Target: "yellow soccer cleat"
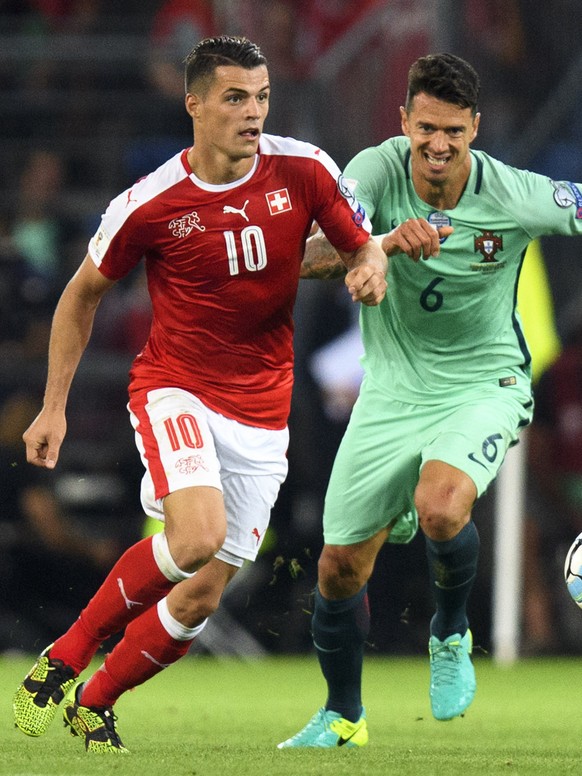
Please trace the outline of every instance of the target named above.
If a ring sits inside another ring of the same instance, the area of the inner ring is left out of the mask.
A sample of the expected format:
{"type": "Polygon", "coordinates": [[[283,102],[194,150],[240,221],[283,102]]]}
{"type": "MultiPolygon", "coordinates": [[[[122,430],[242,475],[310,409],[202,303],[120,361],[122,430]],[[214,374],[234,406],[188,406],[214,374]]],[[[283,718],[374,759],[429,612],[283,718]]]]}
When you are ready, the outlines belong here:
{"type": "Polygon", "coordinates": [[[84,741],[86,751],[99,754],[126,754],[130,751],[123,745],[115,726],[116,718],[111,707],[98,708],[82,706],[78,699],[83,685],[79,684],[70,689],[65,699],[65,705],[63,713],[65,727],[69,727],[72,735],[81,737],[84,741]]]}
{"type": "Polygon", "coordinates": [[[15,724],[21,731],[30,736],[39,736],[45,733],[54,717],[58,706],[63,699],[66,692],[75,684],[75,671],[60,660],[52,660],[49,655],[52,643],[41,654],[31,670],[17,690],[13,700],[13,708],[15,724]]]}

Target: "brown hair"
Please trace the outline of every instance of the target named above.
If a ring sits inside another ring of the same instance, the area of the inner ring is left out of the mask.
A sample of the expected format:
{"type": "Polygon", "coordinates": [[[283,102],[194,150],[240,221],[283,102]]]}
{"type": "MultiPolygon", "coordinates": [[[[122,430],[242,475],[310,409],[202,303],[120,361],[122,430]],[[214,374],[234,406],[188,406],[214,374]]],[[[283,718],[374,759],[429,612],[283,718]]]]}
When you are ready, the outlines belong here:
{"type": "Polygon", "coordinates": [[[470,108],[474,117],[477,112],[477,106],[480,88],[480,80],[478,74],[470,64],[459,57],[449,53],[441,53],[424,56],[415,61],[410,68],[408,78],[408,88],[406,100],[406,110],[410,111],[414,97],[421,92],[436,98],[456,105],[462,108],[470,108]]]}
{"type": "Polygon", "coordinates": [[[267,65],[267,61],[260,48],[245,37],[225,35],[203,39],[193,48],[184,61],[185,67],[185,84],[186,92],[191,92],[195,89],[203,93],[207,90],[213,78],[216,68],[220,66],[236,66],[251,69],[263,65],[267,65]]]}

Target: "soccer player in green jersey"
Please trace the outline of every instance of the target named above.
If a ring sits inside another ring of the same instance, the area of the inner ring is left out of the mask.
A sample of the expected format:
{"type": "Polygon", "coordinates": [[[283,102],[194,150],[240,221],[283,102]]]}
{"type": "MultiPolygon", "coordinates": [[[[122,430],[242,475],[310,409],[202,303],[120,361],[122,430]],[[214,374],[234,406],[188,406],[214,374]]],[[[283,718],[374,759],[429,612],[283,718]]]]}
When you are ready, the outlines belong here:
{"type": "MultiPolygon", "coordinates": [[[[366,586],[383,542],[408,542],[420,527],[425,536],[431,584],[437,608],[430,624],[430,697],[433,717],[444,721],[462,714],[473,700],[476,686],[466,605],[477,570],[479,534],[471,518],[473,504],[494,479],[507,452],[532,417],[530,358],[516,305],[518,279],[527,244],[542,234],[582,235],[582,184],[553,181],[544,176],[511,167],[471,147],[479,128],[479,76],[467,62],[448,53],[421,57],[410,69],[406,105],[401,109],[402,135],[360,152],[345,169],[346,183],[364,206],[389,261],[387,294],[380,306],[361,308],[365,378],[331,474],[324,510],[324,546],[319,562],[312,631],[320,665],[328,686],[327,702],[301,731],[278,747],[364,746],[369,738],[361,694],[363,649],[370,622],[366,586]]],[[[313,261],[335,261],[333,251],[319,235],[307,245],[313,261]]]]}

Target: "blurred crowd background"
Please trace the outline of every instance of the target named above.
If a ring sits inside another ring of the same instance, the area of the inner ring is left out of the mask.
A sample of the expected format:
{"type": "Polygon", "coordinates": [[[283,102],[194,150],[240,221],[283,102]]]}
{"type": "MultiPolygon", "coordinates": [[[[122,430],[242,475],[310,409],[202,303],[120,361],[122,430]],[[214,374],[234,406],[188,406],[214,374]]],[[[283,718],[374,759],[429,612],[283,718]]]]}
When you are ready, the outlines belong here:
{"type": "MultiPolygon", "coordinates": [[[[323,0],[0,0],[0,651],[38,651],[68,626],[121,551],[147,531],[137,496],[142,472],[125,409],[128,366],[147,336],[149,306],[141,272],[116,286],[99,309],[93,337],[75,381],[68,410],[69,430],[57,471],[48,474],[25,464],[21,434],[39,409],[45,378],[48,334],[55,301],[80,261],[110,199],[191,142],[191,123],[183,108],[182,59],[202,36],[224,33],[244,34],[259,43],[268,57],[273,91],[267,131],[309,140],[325,148],[342,167],[358,151],[400,131],[398,106],[404,102],[407,68],[419,55],[447,50],[466,57],[482,78],[481,130],[474,145],[506,161],[560,179],[582,182],[582,41],[577,0],[323,0]]],[[[252,654],[309,650],[311,597],[321,542],[322,501],[330,468],[360,382],[356,313],[341,282],[302,282],[296,309],[296,385],[291,418],[290,473],[273,513],[272,526],[258,562],[239,573],[197,648],[218,653],[252,654]]],[[[544,321],[551,346],[536,375],[536,419],[526,439],[527,472],[521,653],[582,653],[582,614],[567,597],[561,576],[565,549],[582,529],[582,239],[552,237],[535,246],[536,277],[528,311],[532,321],[544,321]]],[[[410,546],[383,548],[370,590],[373,619],[370,650],[405,654],[425,651],[431,612],[423,543],[419,536],[410,546]]],[[[470,610],[477,644],[490,650],[493,510],[490,491],[474,510],[484,550],[470,610]]]]}

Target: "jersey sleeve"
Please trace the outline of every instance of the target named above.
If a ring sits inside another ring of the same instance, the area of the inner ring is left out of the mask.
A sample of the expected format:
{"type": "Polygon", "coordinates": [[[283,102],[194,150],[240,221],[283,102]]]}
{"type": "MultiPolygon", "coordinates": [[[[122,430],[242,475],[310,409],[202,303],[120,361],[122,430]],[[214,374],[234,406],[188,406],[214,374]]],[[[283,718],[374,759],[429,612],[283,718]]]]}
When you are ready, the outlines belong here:
{"type": "Polygon", "coordinates": [[[383,160],[374,147],[370,147],[358,153],[347,165],[344,172],[344,176],[358,200],[364,208],[369,218],[373,220],[376,210],[377,203],[380,202],[386,183],[387,171],[383,160]]]}
{"type": "Polygon", "coordinates": [[[503,210],[511,210],[516,221],[532,239],[545,235],[582,235],[582,184],[568,181],[555,181],[546,176],[526,170],[520,170],[498,162],[492,166],[492,173],[495,177],[494,189],[497,193],[498,204],[502,205],[503,210]]]}
{"type": "Polygon", "coordinates": [[[147,231],[142,209],[138,208],[132,208],[131,189],[112,200],[101,220],[98,230],[89,242],[88,253],[99,270],[110,280],[119,280],[130,272],[139,262],[143,256],[146,249],[145,239],[147,231]]]}
{"type": "Polygon", "coordinates": [[[355,250],[368,240],[372,227],[364,207],[354,193],[353,188],[345,178],[336,164],[324,151],[318,149],[314,183],[317,203],[315,219],[334,247],[347,252],[355,250]]]}

